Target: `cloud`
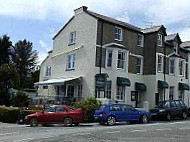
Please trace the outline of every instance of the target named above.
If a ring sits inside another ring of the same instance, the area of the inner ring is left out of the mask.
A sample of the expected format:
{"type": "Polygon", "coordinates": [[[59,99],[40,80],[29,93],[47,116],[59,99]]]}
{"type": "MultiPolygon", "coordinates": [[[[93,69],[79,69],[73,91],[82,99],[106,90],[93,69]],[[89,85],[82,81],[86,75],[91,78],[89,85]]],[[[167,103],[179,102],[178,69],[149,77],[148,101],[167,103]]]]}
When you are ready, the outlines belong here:
{"type": "Polygon", "coordinates": [[[39,40],[39,44],[41,47],[39,51],[39,55],[37,56],[39,56],[38,63],[41,64],[43,60],[47,57],[48,53],[48,51],[52,50],[51,49],[50,46],[47,45],[45,41],[41,40],[39,40]]]}
{"type": "Polygon", "coordinates": [[[121,16],[115,18],[118,20],[129,23],[130,21],[130,19],[126,10],[121,16]]]}
{"type": "Polygon", "coordinates": [[[190,41],[190,27],[186,27],[188,28],[185,28],[181,31],[179,32],[180,38],[181,36],[182,41],[190,41]]]}

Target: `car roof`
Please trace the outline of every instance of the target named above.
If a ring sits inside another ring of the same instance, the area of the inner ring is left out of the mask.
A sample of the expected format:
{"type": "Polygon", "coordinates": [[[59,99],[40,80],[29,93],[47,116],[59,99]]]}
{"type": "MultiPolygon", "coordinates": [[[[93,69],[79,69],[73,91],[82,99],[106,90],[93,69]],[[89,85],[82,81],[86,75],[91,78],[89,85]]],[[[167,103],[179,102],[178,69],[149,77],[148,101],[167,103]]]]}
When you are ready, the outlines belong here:
{"type": "Polygon", "coordinates": [[[115,105],[124,105],[131,106],[133,105],[126,104],[114,103],[110,103],[108,104],[104,104],[108,106],[115,105]]]}

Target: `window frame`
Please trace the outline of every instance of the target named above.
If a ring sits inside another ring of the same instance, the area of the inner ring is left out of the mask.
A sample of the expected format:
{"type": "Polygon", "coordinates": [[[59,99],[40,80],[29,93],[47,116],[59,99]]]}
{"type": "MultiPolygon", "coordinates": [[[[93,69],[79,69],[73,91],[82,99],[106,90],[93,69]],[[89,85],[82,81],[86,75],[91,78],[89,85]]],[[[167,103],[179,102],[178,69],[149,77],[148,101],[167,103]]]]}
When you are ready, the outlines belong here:
{"type": "Polygon", "coordinates": [[[125,86],[117,86],[117,89],[116,100],[121,101],[125,101],[125,90],[126,92],[125,86]],[[120,95],[120,93],[121,93],[121,94],[120,95]]]}
{"type": "Polygon", "coordinates": [[[113,50],[111,49],[107,49],[106,52],[106,68],[112,68],[113,64],[113,50]],[[108,66],[108,62],[110,62],[108,60],[111,60],[111,66],[108,66]],[[112,57],[111,55],[111,59],[109,58],[109,54],[111,51],[112,57]]]}
{"type": "Polygon", "coordinates": [[[157,47],[158,46],[162,47],[163,45],[163,35],[160,33],[158,33],[157,43],[157,47]]]}
{"type": "Polygon", "coordinates": [[[173,58],[169,58],[169,75],[175,75],[175,59],[173,58]],[[172,68],[171,64],[171,60],[173,60],[173,73],[171,73],[171,66],[172,68]]]}
{"type": "Polygon", "coordinates": [[[69,39],[69,44],[72,45],[70,44],[75,44],[76,42],[76,31],[72,31],[74,32],[70,32],[69,39]]]}
{"type": "Polygon", "coordinates": [[[163,68],[164,56],[159,54],[158,54],[157,58],[158,56],[157,61],[157,72],[162,73],[163,73],[163,68]],[[159,63],[159,58],[160,56],[162,60],[161,59],[161,63],[159,63]],[[161,64],[161,70],[159,70],[159,64],[161,64]]]}
{"type": "Polygon", "coordinates": [[[75,68],[75,54],[71,54],[67,56],[67,70],[74,70],[75,68]],[[68,60],[71,59],[71,61],[68,60]],[[68,58],[71,57],[73,58],[68,58]],[[70,68],[69,66],[70,63],[70,68]]]}
{"type": "Polygon", "coordinates": [[[45,75],[43,76],[47,77],[51,76],[51,66],[46,66],[45,69],[45,75]]]}
{"type": "Polygon", "coordinates": [[[174,100],[175,90],[175,86],[170,86],[169,90],[169,100],[174,100]],[[171,95],[172,96],[172,99],[170,99],[171,95]],[[173,94],[171,94],[171,93],[172,93],[173,94]]]}
{"type": "Polygon", "coordinates": [[[179,59],[178,70],[179,77],[180,76],[184,76],[184,70],[185,72],[184,64],[185,66],[184,62],[185,63],[184,59],[179,59]],[[181,68],[180,66],[180,61],[182,64],[181,68]],[[179,69],[182,69],[182,73],[181,75],[181,70],[179,69]]]}
{"type": "Polygon", "coordinates": [[[174,53],[178,54],[178,52],[179,44],[176,42],[174,42],[174,48],[173,49],[174,53]],[[176,50],[176,51],[175,52],[175,50],[176,50]]]}
{"type": "Polygon", "coordinates": [[[127,55],[125,51],[119,50],[118,49],[117,56],[117,69],[125,70],[126,68],[126,59],[127,55]],[[125,56],[124,57],[123,59],[119,59],[119,53],[121,53],[125,56]],[[122,61],[123,65],[123,68],[118,67],[119,63],[119,61],[122,61]]]}
{"type": "Polygon", "coordinates": [[[111,99],[112,89],[112,81],[107,81],[105,89],[105,96],[104,94],[105,98],[110,99],[111,99]],[[110,86],[109,87],[111,88],[108,88],[108,86],[109,84],[110,86]],[[109,91],[110,94],[108,94],[109,91]]]}
{"type": "Polygon", "coordinates": [[[122,41],[123,37],[122,28],[118,27],[115,27],[114,35],[114,39],[118,41],[122,41]],[[120,29],[121,33],[117,32],[117,28],[119,32],[120,29]],[[120,35],[120,39],[115,37],[117,37],[118,34],[118,38],[120,35]]]}
{"type": "Polygon", "coordinates": [[[142,66],[143,58],[141,57],[137,57],[136,72],[136,74],[142,74],[142,69],[143,71],[142,66]],[[137,69],[140,65],[140,72],[137,72],[137,69]],[[140,59],[140,64],[138,66],[138,59],[140,59]]]}
{"type": "Polygon", "coordinates": [[[144,47],[144,35],[140,34],[138,34],[137,41],[137,46],[144,47]],[[139,37],[143,38],[140,40],[139,39],[139,37]],[[142,44],[139,44],[139,40],[140,41],[140,43],[142,44]]]}

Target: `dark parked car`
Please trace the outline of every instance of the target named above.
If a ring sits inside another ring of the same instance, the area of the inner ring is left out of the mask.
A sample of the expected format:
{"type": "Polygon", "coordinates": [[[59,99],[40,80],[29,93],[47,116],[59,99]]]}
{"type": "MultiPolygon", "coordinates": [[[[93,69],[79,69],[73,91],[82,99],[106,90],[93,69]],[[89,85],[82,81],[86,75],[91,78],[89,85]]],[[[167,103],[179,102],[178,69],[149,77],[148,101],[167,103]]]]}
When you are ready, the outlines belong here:
{"type": "Polygon", "coordinates": [[[154,108],[150,110],[150,112],[152,116],[153,119],[163,119],[170,120],[175,117],[180,117],[184,119],[186,119],[188,114],[188,109],[184,102],[180,100],[166,100],[168,101],[163,101],[159,102],[158,106],[157,106],[154,108]]]}
{"type": "Polygon", "coordinates": [[[106,124],[110,125],[114,125],[117,121],[124,121],[135,122],[133,121],[139,122],[146,123],[151,119],[151,115],[150,113],[146,111],[142,111],[135,109],[132,105],[120,104],[104,104],[106,105],[102,105],[99,110],[96,110],[95,113],[94,117],[102,124],[108,123],[106,124]]]}
{"type": "Polygon", "coordinates": [[[45,125],[48,124],[58,124],[62,123],[66,126],[71,126],[73,124],[77,125],[84,120],[84,114],[81,108],[77,109],[76,109],[72,107],[65,105],[56,105],[58,106],[54,106],[44,109],[43,112],[31,114],[26,116],[25,119],[25,124],[30,124],[30,126],[37,126],[39,124],[45,125]]]}

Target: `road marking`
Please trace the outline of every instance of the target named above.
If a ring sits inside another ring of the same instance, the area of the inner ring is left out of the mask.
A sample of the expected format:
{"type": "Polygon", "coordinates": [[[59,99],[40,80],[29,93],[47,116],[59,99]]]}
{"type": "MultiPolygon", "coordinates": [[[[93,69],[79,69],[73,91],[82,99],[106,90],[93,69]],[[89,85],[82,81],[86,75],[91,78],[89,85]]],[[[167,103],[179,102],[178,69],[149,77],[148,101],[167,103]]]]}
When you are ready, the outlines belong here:
{"type": "Polygon", "coordinates": [[[148,130],[132,130],[134,131],[130,131],[133,132],[144,132],[148,130]]]}
{"type": "Polygon", "coordinates": [[[172,129],[155,129],[158,131],[170,131],[172,129]]]}
{"type": "Polygon", "coordinates": [[[112,131],[110,132],[104,132],[107,134],[120,133],[120,131],[112,131]]]}
{"type": "Polygon", "coordinates": [[[15,134],[20,134],[18,132],[14,132],[12,133],[8,133],[0,134],[0,136],[10,135],[15,134]]]}
{"type": "Polygon", "coordinates": [[[185,127],[181,128],[178,129],[182,130],[186,130],[190,129],[190,127],[185,127]]]}
{"type": "Polygon", "coordinates": [[[33,138],[26,138],[28,139],[23,139],[14,141],[12,142],[17,142],[26,141],[33,140],[33,138]]]}
{"type": "Polygon", "coordinates": [[[74,135],[90,135],[92,133],[74,133],[76,134],[71,134],[74,135]]]}
{"type": "Polygon", "coordinates": [[[42,139],[53,138],[55,136],[44,136],[46,137],[42,137],[42,139]]]}

